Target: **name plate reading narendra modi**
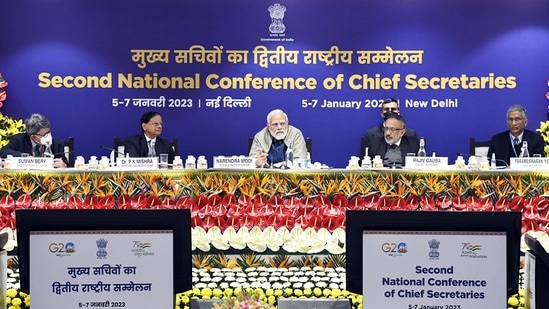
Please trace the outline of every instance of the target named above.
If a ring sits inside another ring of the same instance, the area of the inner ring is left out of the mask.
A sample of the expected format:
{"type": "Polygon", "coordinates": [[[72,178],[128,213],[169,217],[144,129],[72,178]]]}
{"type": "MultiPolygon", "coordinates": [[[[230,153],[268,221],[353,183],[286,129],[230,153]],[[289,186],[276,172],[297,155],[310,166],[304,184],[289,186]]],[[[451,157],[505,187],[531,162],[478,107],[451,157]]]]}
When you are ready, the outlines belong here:
{"type": "Polygon", "coordinates": [[[5,169],[23,169],[38,170],[42,170],[53,169],[54,167],[53,163],[54,159],[53,157],[15,157],[6,160],[5,165],[5,169]]]}
{"type": "Polygon", "coordinates": [[[545,170],[549,170],[549,158],[543,157],[532,157],[516,158],[512,157],[510,160],[510,168],[518,170],[537,170],[541,169],[545,170]]]}
{"type": "Polygon", "coordinates": [[[140,158],[117,158],[117,168],[127,170],[152,170],[159,169],[158,162],[158,157],[144,157],[140,158]]]}
{"type": "Polygon", "coordinates": [[[448,168],[448,157],[416,157],[407,156],[405,159],[405,167],[408,169],[431,170],[438,170],[442,169],[443,170],[448,168]]]}
{"type": "Polygon", "coordinates": [[[214,160],[213,167],[216,168],[220,168],[243,169],[251,169],[255,168],[255,158],[251,157],[241,156],[233,156],[229,157],[221,156],[214,156],[214,160]]]}

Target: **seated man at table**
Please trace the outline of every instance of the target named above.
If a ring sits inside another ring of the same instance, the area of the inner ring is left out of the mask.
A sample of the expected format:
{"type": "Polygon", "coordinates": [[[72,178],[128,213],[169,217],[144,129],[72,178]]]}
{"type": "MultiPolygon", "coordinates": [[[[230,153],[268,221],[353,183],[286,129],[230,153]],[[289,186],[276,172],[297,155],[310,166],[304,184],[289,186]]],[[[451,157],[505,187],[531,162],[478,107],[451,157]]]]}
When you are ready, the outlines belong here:
{"type": "MultiPolygon", "coordinates": [[[[368,129],[365,134],[362,138],[362,146],[369,147],[372,139],[383,137],[385,134],[383,127],[383,121],[379,125],[368,129]]],[[[383,120],[387,114],[392,112],[400,115],[399,103],[396,99],[392,98],[387,98],[382,102],[380,115],[383,120]]],[[[407,127],[405,135],[414,138],[418,138],[415,130],[407,127]]],[[[360,159],[365,155],[365,151],[364,147],[361,147],[360,159]]]]}
{"type": "Polygon", "coordinates": [[[496,161],[498,165],[510,165],[510,157],[519,157],[523,142],[526,141],[528,145],[527,149],[530,155],[539,154],[544,155],[544,142],[542,137],[536,132],[525,129],[528,122],[526,111],[526,109],[520,105],[512,105],[507,111],[507,118],[506,123],[509,130],[496,134],[491,139],[488,152],[488,158],[491,158],[492,154],[495,153],[496,161]]]}
{"type": "Polygon", "coordinates": [[[64,150],[64,143],[61,141],[52,137],[51,130],[51,126],[50,122],[47,118],[40,114],[35,113],[25,120],[26,132],[14,135],[9,139],[9,143],[0,150],[0,157],[4,158],[8,155],[11,155],[15,157],[20,157],[24,154],[37,157],[54,157],[54,167],[64,168],[68,166],[68,160],[65,155],[64,150]]]}
{"type": "Polygon", "coordinates": [[[384,136],[375,138],[370,141],[370,145],[368,149],[368,155],[372,158],[379,154],[383,160],[383,165],[386,167],[401,167],[405,165],[405,157],[407,153],[417,153],[419,149],[419,141],[417,137],[406,135],[406,123],[404,118],[398,114],[394,113],[389,113],[385,115],[383,126],[384,136]]]}
{"type": "Polygon", "coordinates": [[[285,153],[289,146],[293,148],[294,159],[305,159],[307,154],[305,139],[301,131],[293,126],[289,125],[288,117],[281,109],[275,109],[268,114],[266,127],[264,128],[255,135],[250,149],[249,156],[256,158],[256,166],[261,167],[265,166],[282,165],[278,163],[285,162],[285,153]]]}
{"type": "Polygon", "coordinates": [[[163,129],[163,124],[161,115],[158,112],[150,111],[142,115],[140,122],[142,134],[137,135],[135,136],[127,137],[124,142],[124,152],[131,157],[157,157],[161,154],[168,154],[168,163],[173,163],[174,156],[176,155],[171,142],[159,137],[163,129]]]}

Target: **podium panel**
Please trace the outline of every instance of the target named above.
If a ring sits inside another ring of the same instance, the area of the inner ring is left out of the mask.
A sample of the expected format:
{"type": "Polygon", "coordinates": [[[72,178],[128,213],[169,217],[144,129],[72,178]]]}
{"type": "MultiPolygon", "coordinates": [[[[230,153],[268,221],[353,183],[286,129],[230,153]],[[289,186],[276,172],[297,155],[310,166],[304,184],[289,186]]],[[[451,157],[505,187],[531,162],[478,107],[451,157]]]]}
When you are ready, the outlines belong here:
{"type": "Polygon", "coordinates": [[[279,298],[277,304],[278,302],[278,309],[351,309],[351,303],[350,299],[332,299],[328,298],[322,299],[297,299],[283,298],[279,298]]]}

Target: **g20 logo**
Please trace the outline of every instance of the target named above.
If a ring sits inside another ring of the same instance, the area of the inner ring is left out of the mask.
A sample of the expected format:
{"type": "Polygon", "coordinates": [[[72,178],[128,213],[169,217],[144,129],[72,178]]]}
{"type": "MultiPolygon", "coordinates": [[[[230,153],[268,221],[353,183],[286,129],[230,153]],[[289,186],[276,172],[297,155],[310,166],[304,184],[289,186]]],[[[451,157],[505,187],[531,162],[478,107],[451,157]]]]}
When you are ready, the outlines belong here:
{"type": "Polygon", "coordinates": [[[386,253],[404,253],[408,252],[406,243],[400,242],[402,243],[383,243],[381,246],[382,251],[386,253]]]}
{"type": "Polygon", "coordinates": [[[50,243],[49,248],[48,248],[51,253],[74,253],[75,251],[75,247],[74,243],[70,242],[69,242],[65,244],[61,243],[50,243]]]}

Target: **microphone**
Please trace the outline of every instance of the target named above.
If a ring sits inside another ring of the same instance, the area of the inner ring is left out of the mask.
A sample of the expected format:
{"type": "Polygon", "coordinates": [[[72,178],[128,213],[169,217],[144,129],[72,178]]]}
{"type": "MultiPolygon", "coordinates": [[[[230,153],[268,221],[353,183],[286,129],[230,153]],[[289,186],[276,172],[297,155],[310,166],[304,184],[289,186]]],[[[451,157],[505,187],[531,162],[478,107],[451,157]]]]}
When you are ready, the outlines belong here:
{"type": "Polygon", "coordinates": [[[109,147],[102,145],[99,147],[103,149],[109,150],[119,155],[120,156],[124,157],[127,155],[124,153],[109,147]]]}
{"type": "MultiPolygon", "coordinates": [[[[484,157],[473,154],[458,152],[455,154],[458,156],[466,156],[471,157],[482,158],[484,157]]],[[[500,166],[499,168],[506,168],[510,167],[508,163],[504,160],[495,158],[496,162],[500,162],[503,163],[503,167],[500,166]]]]}

